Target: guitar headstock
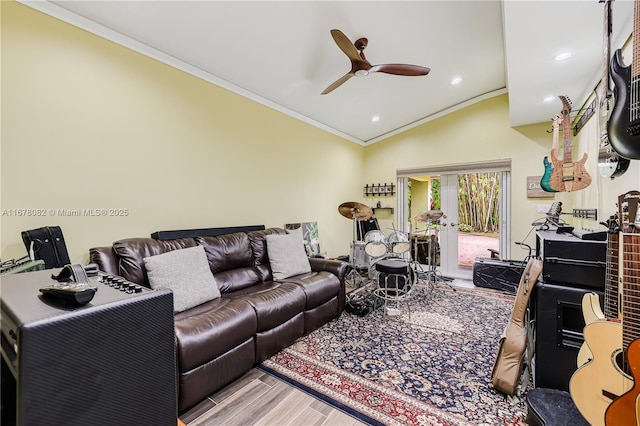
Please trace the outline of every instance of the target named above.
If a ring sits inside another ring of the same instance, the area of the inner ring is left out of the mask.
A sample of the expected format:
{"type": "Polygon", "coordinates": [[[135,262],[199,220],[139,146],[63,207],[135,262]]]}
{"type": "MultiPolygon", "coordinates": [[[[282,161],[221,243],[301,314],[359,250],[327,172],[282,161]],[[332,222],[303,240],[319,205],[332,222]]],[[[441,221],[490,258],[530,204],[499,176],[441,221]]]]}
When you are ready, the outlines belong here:
{"type": "Polygon", "coordinates": [[[634,190],[622,194],[618,197],[618,213],[620,224],[620,229],[622,232],[633,233],[640,233],[640,191],[634,190]]]}
{"type": "Polygon", "coordinates": [[[565,96],[561,95],[559,96],[558,96],[561,101],[563,105],[563,109],[562,113],[564,114],[568,114],[571,112],[572,106],[572,102],[568,96],[565,96]]]}
{"type": "Polygon", "coordinates": [[[611,216],[607,219],[605,223],[601,223],[605,225],[606,225],[608,229],[608,233],[616,234],[620,231],[620,227],[618,219],[618,213],[615,213],[615,214],[611,216]]]}

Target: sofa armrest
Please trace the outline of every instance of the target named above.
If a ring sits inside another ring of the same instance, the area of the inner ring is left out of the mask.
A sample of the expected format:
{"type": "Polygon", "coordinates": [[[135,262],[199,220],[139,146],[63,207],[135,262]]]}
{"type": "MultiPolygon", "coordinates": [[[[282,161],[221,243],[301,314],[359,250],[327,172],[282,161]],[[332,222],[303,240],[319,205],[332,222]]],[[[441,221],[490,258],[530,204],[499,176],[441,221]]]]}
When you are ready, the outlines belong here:
{"type": "Polygon", "coordinates": [[[310,263],[312,271],[317,272],[321,271],[325,271],[330,272],[336,275],[339,279],[341,283],[344,283],[344,279],[348,271],[349,264],[346,262],[338,260],[332,260],[321,258],[309,258],[310,263]]]}
{"type": "Polygon", "coordinates": [[[98,265],[98,269],[103,272],[114,275],[119,275],[119,270],[118,263],[116,255],[111,246],[106,247],[100,247],[90,248],[89,252],[90,258],[90,263],[94,263],[98,265]]]}
{"type": "Polygon", "coordinates": [[[348,263],[340,260],[331,260],[320,258],[309,258],[312,271],[316,272],[325,271],[335,274],[340,282],[340,290],[338,300],[338,315],[342,314],[344,310],[346,302],[346,294],[345,279],[350,267],[348,263]]]}

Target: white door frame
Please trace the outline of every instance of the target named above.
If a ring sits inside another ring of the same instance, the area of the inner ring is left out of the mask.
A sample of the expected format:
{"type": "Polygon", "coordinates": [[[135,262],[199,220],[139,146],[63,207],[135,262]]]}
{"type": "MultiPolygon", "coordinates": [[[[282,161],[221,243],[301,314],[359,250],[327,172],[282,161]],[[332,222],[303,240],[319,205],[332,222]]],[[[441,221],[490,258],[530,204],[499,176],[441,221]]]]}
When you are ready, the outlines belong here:
{"type": "MultiPolygon", "coordinates": [[[[462,163],[439,166],[430,166],[408,169],[400,169],[396,171],[397,181],[397,228],[409,233],[408,200],[407,186],[409,177],[436,175],[446,175],[468,173],[502,172],[500,176],[500,201],[499,206],[500,224],[499,249],[502,259],[510,259],[510,192],[511,188],[510,181],[511,159],[505,159],[489,161],[470,163],[462,163]]],[[[453,254],[457,254],[457,248],[451,248],[453,254]]],[[[448,217],[447,223],[451,222],[452,217],[448,217]]],[[[469,276],[459,277],[469,279],[469,276]]],[[[457,225],[457,216],[455,222],[457,225]]]]}

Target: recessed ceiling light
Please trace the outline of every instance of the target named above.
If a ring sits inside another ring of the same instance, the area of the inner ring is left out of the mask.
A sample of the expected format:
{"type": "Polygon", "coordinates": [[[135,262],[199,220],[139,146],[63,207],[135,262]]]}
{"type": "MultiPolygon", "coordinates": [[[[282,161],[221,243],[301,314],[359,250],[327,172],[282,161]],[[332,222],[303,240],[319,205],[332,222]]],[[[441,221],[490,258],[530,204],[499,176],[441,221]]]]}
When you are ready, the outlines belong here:
{"type": "Polygon", "coordinates": [[[567,59],[571,57],[573,53],[569,52],[563,52],[558,54],[557,54],[552,58],[557,61],[562,61],[567,59]]]}
{"type": "Polygon", "coordinates": [[[454,77],[450,80],[450,85],[457,85],[461,83],[462,82],[462,78],[458,76],[454,77]]]}
{"type": "Polygon", "coordinates": [[[547,96],[543,98],[543,102],[548,103],[549,103],[555,100],[556,98],[556,96],[547,96]]]}
{"type": "Polygon", "coordinates": [[[378,122],[380,120],[380,116],[376,115],[375,115],[371,117],[371,122],[378,122]]]}

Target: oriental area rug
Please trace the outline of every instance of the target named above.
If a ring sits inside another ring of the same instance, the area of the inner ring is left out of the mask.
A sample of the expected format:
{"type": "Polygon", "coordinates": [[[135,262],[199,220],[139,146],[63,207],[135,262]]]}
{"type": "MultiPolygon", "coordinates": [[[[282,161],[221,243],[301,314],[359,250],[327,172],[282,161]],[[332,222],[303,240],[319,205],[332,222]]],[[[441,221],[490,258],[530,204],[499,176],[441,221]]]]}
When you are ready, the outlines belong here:
{"type": "Polygon", "coordinates": [[[508,398],[491,386],[491,373],[501,335],[513,307],[514,297],[491,289],[452,288],[441,284],[438,288],[417,288],[409,305],[401,304],[396,316],[386,315],[384,307],[377,309],[363,317],[345,313],[341,317],[300,339],[293,345],[265,361],[260,368],[289,382],[368,424],[405,425],[525,425],[526,405],[524,398],[508,398]]]}

